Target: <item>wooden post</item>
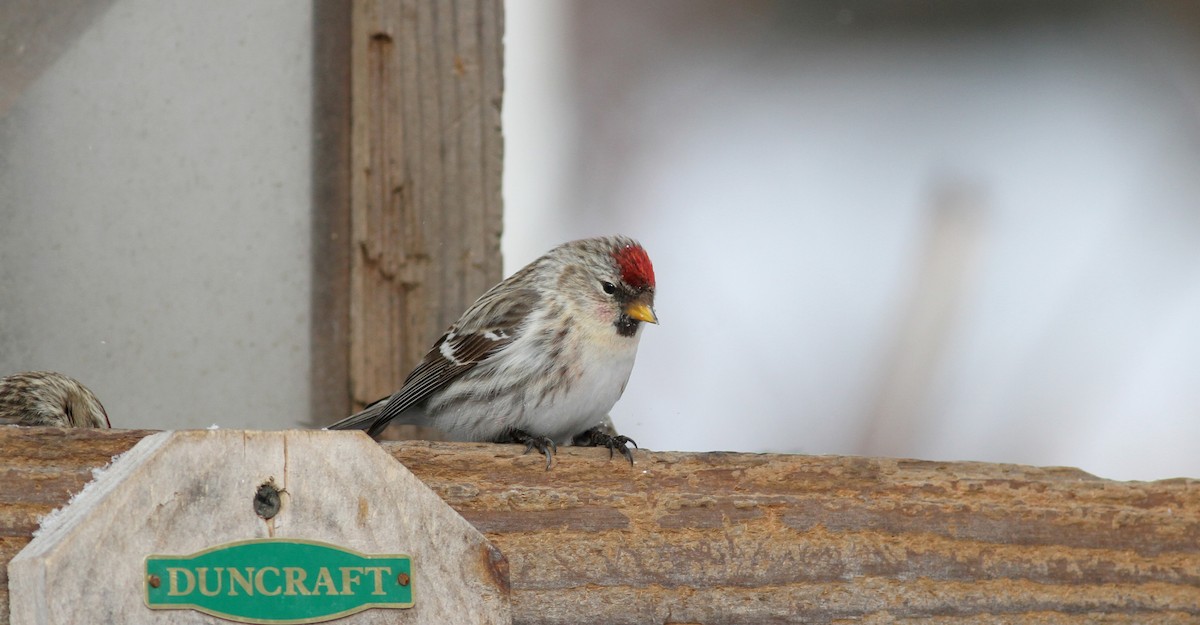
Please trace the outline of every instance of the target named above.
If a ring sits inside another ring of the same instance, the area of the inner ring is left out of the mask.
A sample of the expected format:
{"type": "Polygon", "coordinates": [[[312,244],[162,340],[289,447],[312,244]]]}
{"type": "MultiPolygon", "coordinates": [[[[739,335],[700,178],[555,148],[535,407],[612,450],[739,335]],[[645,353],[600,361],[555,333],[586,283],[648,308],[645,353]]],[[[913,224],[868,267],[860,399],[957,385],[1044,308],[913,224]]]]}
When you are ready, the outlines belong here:
{"type": "MultiPolygon", "coordinates": [[[[514,445],[408,442],[384,444],[384,448],[498,546],[509,562],[514,623],[886,623],[1193,623],[1200,619],[1200,480],[1178,479],[1153,482],[1113,482],[1072,469],[973,463],[944,463],[874,458],[761,454],[637,452],[633,468],[601,449],[561,448],[554,469],[547,472],[540,457],[514,445]]],[[[0,625],[8,618],[6,564],[36,530],[38,517],[63,504],[88,481],[92,470],[136,444],[147,432],[128,431],[29,429],[0,427],[0,625]]]]}
{"type": "Polygon", "coordinates": [[[349,368],[353,401],[359,406],[394,391],[435,339],[477,296],[500,279],[501,181],[502,149],[500,123],[503,15],[502,0],[355,0],[351,15],[351,172],[350,357],[349,368]]]}
{"type": "Polygon", "coordinates": [[[350,380],[350,266],[351,262],[350,157],[351,150],[350,95],[351,7],[341,2],[313,2],[313,86],[313,135],[312,182],[313,208],[312,237],[312,299],[309,425],[322,426],[351,413],[353,405],[350,380]]]}

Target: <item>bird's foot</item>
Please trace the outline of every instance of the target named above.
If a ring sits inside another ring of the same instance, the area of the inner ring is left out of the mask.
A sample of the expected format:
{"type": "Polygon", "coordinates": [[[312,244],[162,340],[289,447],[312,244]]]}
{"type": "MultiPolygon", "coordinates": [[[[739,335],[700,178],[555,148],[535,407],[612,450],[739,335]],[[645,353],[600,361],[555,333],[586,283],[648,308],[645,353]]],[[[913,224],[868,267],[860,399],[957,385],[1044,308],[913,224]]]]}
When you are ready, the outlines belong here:
{"type": "Polygon", "coordinates": [[[535,449],[546,457],[546,471],[550,470],[552,463],[552,457],[557,451],[557,444],[551,439],[544,436],[536,436],[522,430],[516,429],[509,431],[499,442],[510,443],[525,444],[525,453],[535,449]]]}
{"type": "Polygon", "coordinates": [[[634,462],[632,453],[627,445],[631,444],[637,449],[637,443],[629,437],[608,432],[603,426],[598,426],[581,433],[573,438],[573,444],[577,446],[607,447],[610,452],[610,459],[614,457],[614,451],[618,450],[633,466],[634,462]]]}

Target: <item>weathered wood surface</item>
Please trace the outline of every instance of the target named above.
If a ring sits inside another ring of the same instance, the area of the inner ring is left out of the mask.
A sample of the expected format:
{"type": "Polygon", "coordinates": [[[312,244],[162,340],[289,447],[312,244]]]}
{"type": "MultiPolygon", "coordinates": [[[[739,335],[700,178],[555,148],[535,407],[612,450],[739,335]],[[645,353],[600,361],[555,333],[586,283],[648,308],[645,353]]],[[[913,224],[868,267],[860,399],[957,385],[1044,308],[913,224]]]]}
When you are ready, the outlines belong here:
{"type": "MultiPolygon", "coordinates": [[[[713,453],[636,452],[637,466],[609,459],[605,450],[562,448],[552,472],[518,446],[406,442],[384,447],[502,549],[510,563],[514,622],[521,623],[1136,623],[1200,623],[1200,480],[1180,479],[1146,483],[1106,481],[1072,469],[863,458],[713,453]]],[[[0,565],[28,541],[40,515],[65,503],[110,456],[133,446],[146,432],[0,429],[0,565]]],[[[0,617],[7,614],[6,578],[0,567],[0,617]]]]}
{"type": "Polygon", "coordinates": [[[0,428],[0,625],[9,624],[8,563],[31,539],[40,517],[63,505],[92,479],[92,470],[108,464],[113,456],[125,452],[150,432],[135,430],[94,430],[91,435],[80,429],[25,428],[6,426],[0,428]]]}
{"type": "MultiPolygon", "coordinates": [[[[338,621],[360,625],[440,625],[453,613],[456,624],[507,625],[511,623],[507,563],[500,552],[441,498],[361,432],[194,430],[157,433],[143,438],[84,491],[8,564],[11,616],[13,623],[55,625],[102,623],[129,625],[206,625],[225,621],[195,610],[148,610],[141,590],[146,579],[145,554],[195,554],[217,545],[252,539],[299,539],[325,542],[372,554],[404,552],[415,556],[418,605],[404,612],[369,608],[338,621]],[[279,489],[280,506],[267,518],[260,517],[255,505],[258,488],[268,483],[279,489]],[[61,600],[65,589],[70,589],[70,601],[61,600]]],[[[264,595],[263,577],[248,572],[264,595]]]]}
{"type": "MultiPolygon", "coordinates": [[[[351,15],[351,161],[350,372],[353,400],[359,406],[394,392],[436,338],[484,291],[500,279],[501,189],[502,141],[501,132],[503,0],[355,0],[351,15]]],[[[346,415],[329,415],[329,422],[346,415]]]]}

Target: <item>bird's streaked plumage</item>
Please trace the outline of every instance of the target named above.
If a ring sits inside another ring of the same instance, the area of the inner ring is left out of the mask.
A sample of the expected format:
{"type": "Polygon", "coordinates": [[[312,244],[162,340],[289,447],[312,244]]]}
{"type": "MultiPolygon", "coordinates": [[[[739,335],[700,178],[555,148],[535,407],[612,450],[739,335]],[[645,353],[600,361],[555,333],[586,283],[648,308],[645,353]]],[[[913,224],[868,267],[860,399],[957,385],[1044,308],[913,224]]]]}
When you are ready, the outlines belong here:
{"type": "MultiPolygon", "coordinates": [[[[329,429],[365,429],[376,437],[391,423],[433,426],[455,440],[526,442],[542,451],[599,427],[623,392],[633,366],[643,322],[658,323],[654,310],[655,279],[651,261],[640,243],[621,235],[575,241],[560,245],[484,293],[434,345],[396,393],[335,424],[329,429]]],[[[614,448],[616,438],[623,453],[628,439],[600,433],[583,439],[614,448]]]]}
{"type": "Polygon", "coordinates": [[[8,376],[0,380],[0,423],[13,423],[25,426],[75,427],[82,428],[110,428],[111,424],[103,407],[92,391],[76,380],[60,373],[47,371],[31,371],[8,376]]]}

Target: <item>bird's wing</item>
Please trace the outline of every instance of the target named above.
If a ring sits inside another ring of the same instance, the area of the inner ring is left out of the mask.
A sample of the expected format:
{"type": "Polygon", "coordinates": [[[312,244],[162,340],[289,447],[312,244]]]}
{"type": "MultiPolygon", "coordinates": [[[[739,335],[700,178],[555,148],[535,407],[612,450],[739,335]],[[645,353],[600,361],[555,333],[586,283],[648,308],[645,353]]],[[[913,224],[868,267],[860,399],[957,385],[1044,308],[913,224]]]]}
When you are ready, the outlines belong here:
{"type": "Polygon", "coordinates": [[[448,332],[441,337],[407,378],[402,388],[385,400],[378,401],[361,412],[329,426],[328,429],[368,429],[368,434],[375,438],[396,417],[479,364],[501,352],[518,337],[523,325],[537,301],[537,294],[534,290],[510,291],[503,297],[488,297],[498,295],[494,289],[478,300],[448,332]]]}

